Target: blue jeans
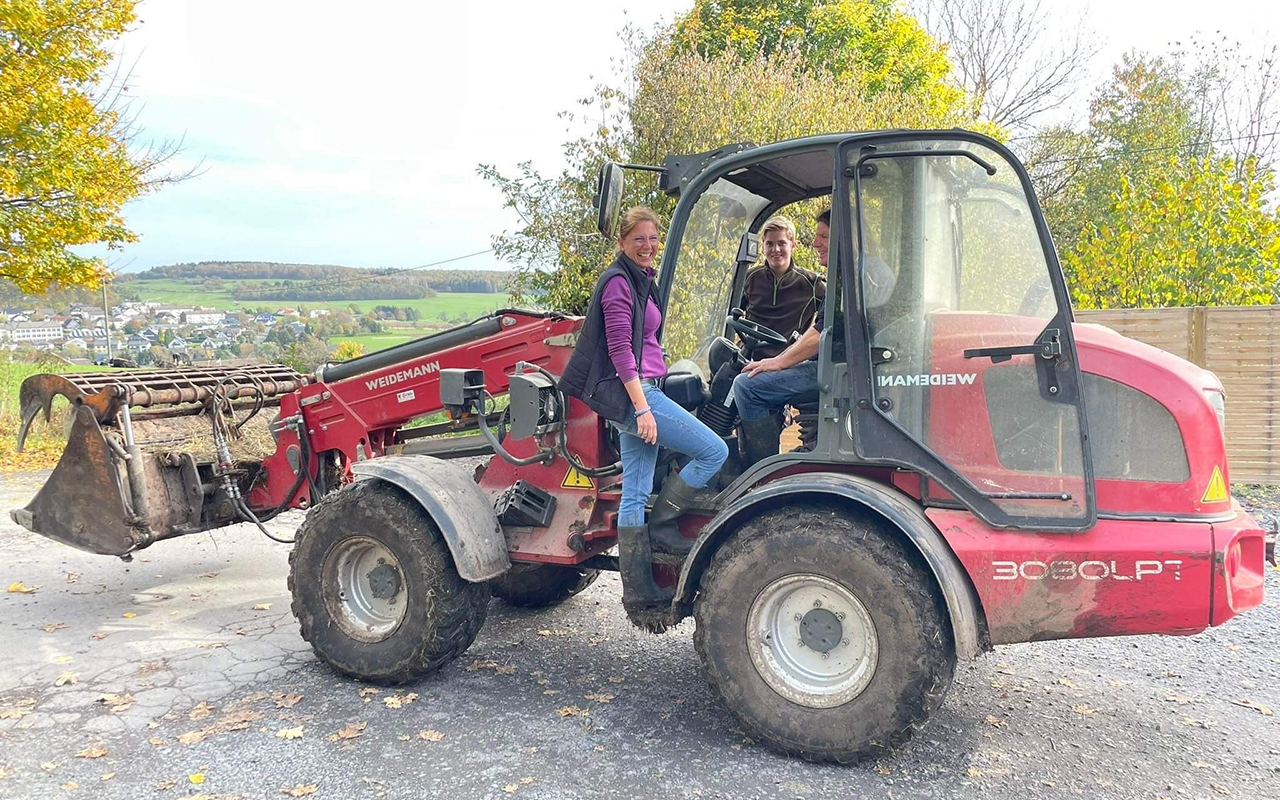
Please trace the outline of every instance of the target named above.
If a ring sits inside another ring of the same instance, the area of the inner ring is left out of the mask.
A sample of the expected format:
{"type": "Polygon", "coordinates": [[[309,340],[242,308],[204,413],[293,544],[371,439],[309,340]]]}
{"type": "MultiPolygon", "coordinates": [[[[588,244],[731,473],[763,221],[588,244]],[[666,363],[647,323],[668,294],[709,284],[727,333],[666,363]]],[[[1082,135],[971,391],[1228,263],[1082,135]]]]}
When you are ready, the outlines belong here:
{"type": "Polygon", "coordinates": [[[810,360],[779,371],[760,373],[751,378],[744,372],[736,377],[732,386],[732,392],[740,418],[745,421],[763,419],[774,409],[780,408],[798,395],[816,392],[818,388],[817,377],[818,361],[810,360]]]}
{"type": "Polygon", "coordinates": [[[646,444],[635,432],[638,428],[634,419],[621,424],[613,423],[620,431],[622,470],[622,492],[618,517],[618,527],[637,527],[644,524],[645,506],[653,487],[653,478],[659,446],[688,456],[692,459],[680,472],[681,478],[692,488],[704,487],[725,461],[728,451],[725,442],[688,411],[671,400],[654,385],[642,381],[643,392],[657,422],[657,444],[646,444]]]}

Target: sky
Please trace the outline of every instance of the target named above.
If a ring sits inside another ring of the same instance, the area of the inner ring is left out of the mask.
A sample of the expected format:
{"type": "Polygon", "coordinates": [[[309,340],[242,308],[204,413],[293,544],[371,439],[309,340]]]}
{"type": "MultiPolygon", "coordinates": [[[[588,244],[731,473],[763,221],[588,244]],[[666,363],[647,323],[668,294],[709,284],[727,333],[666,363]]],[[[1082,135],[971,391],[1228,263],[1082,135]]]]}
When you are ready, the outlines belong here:
{"type": "MultiPolygon", "coordinates": [[[[479,163],[491,163],[510,173],[524,160],[552,176],[565,166],[560,145],[575,133],[560,116],[601,81],[614,78],[612,59],[621,53],[616,32],[629,21],[644,28],[671,20],[692,5],[692,0],[657,0],[628,4],[583,0],[466,3],[376,2],[367,3],[145,0],[138,5],[139,24],[117,43],[144,141],[182,141],[182,151],[170,164],[178,172],[199,164],[199,175],[128,204],[124,214],[141,241],[107,256],[114,269],[136,271],[163,264],[216,260],[273,261],[406,268],[486,250],[493,235],[519,225],[497,190],[475,173],[479,163]]],[[[1280,32],[1280,5],[1272,0],[1219,0],[1211,5],[1187,0],[1057,0],[1056,9],[1074,22],[1080,10],[1103,46],[1088,76],[1081,76],[1077,109],[1121,54],[1130,49],[1161,51],[1197,32],[1240,40],[1255,51],[1280,32]]],[[[459,268],[505,268],[490,254],[452,263],[459,268]]]]}

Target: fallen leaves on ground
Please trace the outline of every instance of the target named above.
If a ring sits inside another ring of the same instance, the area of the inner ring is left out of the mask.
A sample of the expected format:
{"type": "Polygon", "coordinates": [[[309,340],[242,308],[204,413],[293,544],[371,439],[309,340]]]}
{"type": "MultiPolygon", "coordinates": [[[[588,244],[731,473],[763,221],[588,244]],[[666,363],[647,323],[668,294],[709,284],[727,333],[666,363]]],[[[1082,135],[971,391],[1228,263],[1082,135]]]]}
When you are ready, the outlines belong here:
{"type": "Polygon", "coordinates": [[[418,699],[418,693],[411,692],[404,695],[396,695],[387,697],[383,699],[384,704],[389,708],[394,709],[399,709],[406,705],[413,703],[418,699]]]}
{"type": "Polygon", "coordinates": [[[291,708],[303,699],[303,695],[288,693],[276,693],[272,696],[277,708],[291,708]]]}
{"type": "Polygon", "coordinates": [[[114,713],[122,713],[133,707],[135,701],[133,696],[127,693],[123,694],[106,693],[99,697],[98,701],[106,706],[114,713]]]}
{"type": "Polygon", "coordinates": [[[164,738],[152,737],[148,739],[149,744],[158,747],[163,747],[167,746],[167,742],[164,738]]]}
{"type": "Polygon", "coordinates": [[[110,772],[108,773],[104,773],[100,778],[101,781],[107,781],[111,780],[116,776],[116,772],[110,772]]]}
{"type": "Polygon", "coordinates": [[[78,681],[78,673],[71,671],[63,671],[54,682],[55,687],[60,687],[66,685],[75,685],[78,681]]]}
{"type": "Polygon", "coordinates": [[[198,743],[210,735],[248,729],[251,723],[263,720],[264,714],[248,709],[240,709],[226,714],[211,725],[199,730],[191,731],[178,735],[178,741],[183,744],[193,744],[198,743]]]}
{"type": "Polygon", "coordinates": [[[78,783],[74,781],[69,781],[60,785],[60,789],[61,788],[66,791],[73,791],[78,789],[79,787],[78,783]]]}
{"type": "Polygon", "coordinates": [[[1201,720],[1187,716],[1183,716],[1183,722],[1185,725],[1204,728],[1207,729],[1214,727],[1217,723],[1211,720],[1201,720]]]}
{"type": "Polygon", "coordinates": [[[95,759],[100,758],[107,755],[108,751],[100,746],[92,745],[75,754],[76,758],[95,759]]]}
{"type": "Polygon", "coordinates": [[[1200,769],[1212,769],[1212,764],[1202,761],[1197,760],[1189,762],[1190,766],[1200,769]]]}
{"type": "Polygon", "coordinates": [[[188,718],[194,721],[208,718],[211,714],[214,706],[202,700],[188,712],[188,718]]]}
{"type": "Polygon", "coordinates": [[[359,690],[357,695],[362,698],[367,698],[378,694],[382,691],[379,688],[367,687],[359,690]]]}
{"type": "Polygon", "coordinates": [[[0,781],[7,778],[14,774],[14,771],[10,769],[7,765],[0,765],[0,781]]]}
{"type": "Polygon", "coordinates": [[[328,737],[329,741],[348,740],[360,737],[368,725],[364,721],[357,723],[349,723],[336,733],[328,737]]]}
{"type": "Polygon", "coordinates": [[[197,772],[189,775],[189,780],[191,784],[198,785],[205,783],[205,774],[197,772]]]}
{"type": "Polygon", "coordinates": [[[139,677],[146,677],[157,672],[168,669],[164,662],[152,661],[141,665],[136,674],[139,677]]]}
{"type": "Polygon", "coordinates": [[[1097,708],[1091,707],[1086,704],[1078,704],[1071,707],[1072,711],[1083,716],[1091,715],[1097,711],[1097,708]]]}
{"type": "Polygon", "coordinates": [[[14,593],[27,594],[36,592],[41,587],[37,586],[27,586],[23,581],[16,581],[8,584],[7,591],[10,593],[14,593]]]}
{"type": "Polygon", "coordinates": [[[110,634],[110,632],[100,631],[92,634],[88,637],[92,640],[101,640],[107,638],[110,634]]]}
{"type": "Polygon", "coordinates": [[[1164,699],[1168,702],[1172,702],[1182,706],[1192,702],[1191,698],[1175,693],[1169,693],[1164,699]]]}
{"type": "Polygon", "coordinates": [[[584,699],[593,702],[604,704],[610,703],[615,697],[615,695],[606,693],[591,693],[583,695],[584,699]]]}
{"type": "Polygon", "coordinates": [[[39,629],[47,633],[53,633],[68,627],[67,623],[61,622],[43,624],[39,629]]]}
{"type": "Polygon", "coordinates": [[[1229,787],[1219,783],[1212,783],[1211,786],[1217,794],[1226,795],[1230,795],[1231,793],[1229,787]]]}
{"type": "Polygon", "coordinates": [[[61,664],[70,663],[74,658],[70,655],[59,655],[52,659],[53,663],[57,663],[61,664]]]}
{"type": "Polygon", "coordinates": [[[280,790],[280,793],[296,798],[307,796],[315,793],[318,788],[318,784],[298,784],[291,788],[284,788],[280,790]]]}
{"type": "Polygon", "coordinates": [[[260,603],[253,606],[252,610],[259,611],[268,611],[271,607],[271,603],[260,603]]]}
{"type": "Polygon", "coordinates": [[[133,619],[138,615],[134,612],[124,612],[121,617],[128,619],[133,619]]]}
{"type": "Polygon", "coordinates": [[[200,578],[216,578],[219,574],[218,570],[211,572],[205,573],[198,576],[200,578]]]}
{"type": "Polygon", "coordinates": [[[194,744],[200,742],[209,734],[204,730],[197,730],[183,733],[178,736],[178,741],[182,744],[194,744]]]}
{"type": "Polygon", "coordinates": [[[1007,721],[992,715],[987,715],[985,719],[986,724],[993,727],[1003,727],[1007,726],[1007,721]]]}
{"type": "Polygon", "coordinates": [[[431,742],[437,742],[441,741],[445,738],[445,734],[435,730],[421,730],[418,735],[420,739],[431,742]]]}
{"type": "Polygon", "coordinates": [[[15,720],[20,719],[31,713],[31,709],[36,705],[36,699],[32,698],[26,698],[15,701],[10,705],[0,709],[0,720],[15,720]]]}
{"type": "Polygon", "coordinates": [[[468,671],[474,671],[482,669],[492,669],[496,674],[505,675],[510,675],[516,673],[516,667],[513,665],[501,665],[497,662],[492,660],[483,660],[477,659],[465,668],[468,671]]]}
{"type": "Polygon", "coordinates": [[[283,729],[277,731],[275,735],[278,738],[289,740],[302,738],[303,734],[303,726],[298,726],[298,727],[283,729]]]}
{"type": "Polygon", "coordinates": [[[58,767],[58,764],[55,762],[45,762],[40,765],[41,769],[47,772],[52,771],[58,767]]]}
{"type": "Polygon", "coordinates": [[[558,713],[560,717],[564,717],[584,715],[585,713],[583,709],[575,705],[559,708],[558,713]]]}
{"type": "Polygon", "coordinates": [[[65,582],[69,584],[73,584],[78,582],[80,577],[81,577],[81,573],[73,571],[69,571],[65,573],[65,582]]]}
{"type": "Polygon", "coordinates": [[[518,790],[518,786],[515,784],[506,784],[503,788],[503,792],[510,794],[514,793],[518,790]]]}
{"type": "Polygon", "coordinates": [[[1264,704],[1247,699],[1240,699],[1242,700],[1233,701],[1235,705],[1259,711],[1264,716],[1273,716],[1272,709],[1264,704]]]}
{"type": "Polygon", "coordinates": [[[162,791],[170,789],[177,785],[177,781],[170,779],[168,780],[164,780],[153,783],[153,789],[156,791],[162,791]]]}

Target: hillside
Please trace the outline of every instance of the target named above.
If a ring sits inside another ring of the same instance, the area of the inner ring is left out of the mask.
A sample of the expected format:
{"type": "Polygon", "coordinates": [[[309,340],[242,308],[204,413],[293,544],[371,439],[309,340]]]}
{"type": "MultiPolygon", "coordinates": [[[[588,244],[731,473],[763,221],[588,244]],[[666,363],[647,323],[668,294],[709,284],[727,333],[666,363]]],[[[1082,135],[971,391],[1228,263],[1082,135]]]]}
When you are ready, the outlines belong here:
{"type": "Polygon", "coordinates": [[[344,266],[263,262],[200,262],[157,267],[137,274],[117,276],[115,283],[122,293],[133,291],[144,298],[152,282],[179,282],[206,291],[228,290],[236,303],[246,305],[258,302],[310,302],[429,298],[440,292],[506,294],[512,277],[510,272],[450,269],[416,270],[363,269],[344,266]]]}

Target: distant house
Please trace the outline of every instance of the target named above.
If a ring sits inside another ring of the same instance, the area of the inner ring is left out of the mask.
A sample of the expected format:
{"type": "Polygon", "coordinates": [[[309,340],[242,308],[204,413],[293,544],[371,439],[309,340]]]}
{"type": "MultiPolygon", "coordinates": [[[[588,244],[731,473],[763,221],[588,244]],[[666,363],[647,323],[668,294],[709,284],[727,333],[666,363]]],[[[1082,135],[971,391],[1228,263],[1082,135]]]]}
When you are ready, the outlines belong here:
{"type": "Polygon", "coordinates": [[[62,322],[62,326],[67,333],[71,336],[71,332],[79,330],[82,324],[80,318],[70,318],[62,322]]]}
{"type": "Polygon", "coordinates": [[[317,318],[327,316],[331,314],[331,310],[326,308],[318,308],[310,311],[308,315],[309,318],[317,318]]]}
{"type": "Polygon", "coordinates": [[[131,351],[138,352],[149,349],[152,343],[150,340],[143,336],[135,334],[129,336],[126,341],[126,348],[131,351]]]}
{"type": "Polygon", "coordinates": [[[63,341],[65,333],[61,325],[52,323],[26,321],[28,322],[11,322],[6,329],[8,340],[17,343],[37,344],[63,341]]]}
{"type": "Polygon", "coordinates": [[[275,320],[275,315],[268,313],[262,313],[257,315],[253,318],[255,322],[264,325],[270,326],[274,324],[275,320]]]}
{"type": "Polygon", "coordinates": [[[140,335],[152,341],[153,343],[158,340],[159,334],[153,327],[145,327],[140,333],[140,335]]]}
{"type": "Polygon", "coordinates": [[[292,322],[287,325],[295,334],[300,335],[305,334],[307,326],[303,323],[299,322],[292,322]]]}
{"type": "Polygon", "coordinates": [[[188,345],[186,341],[180,337],[175,336],[170,342],[168,346],[170,351],[174,353],[179,352],[185,353],[188,349],[188,345]]]}
{"type": "Polygon", "coordinates": [[[181,318],[182,324],[191,325],[215,325],[221,323],[224,317],[223,312],[213,311],[189,311],[181,314],[181,318]]]}
{"type": "Polygon", "coordinates": [[[275,315],[276,317],[285,316],[299,316],[297,309],[287,308],[281,308],[276,310],[275,315]]]}

